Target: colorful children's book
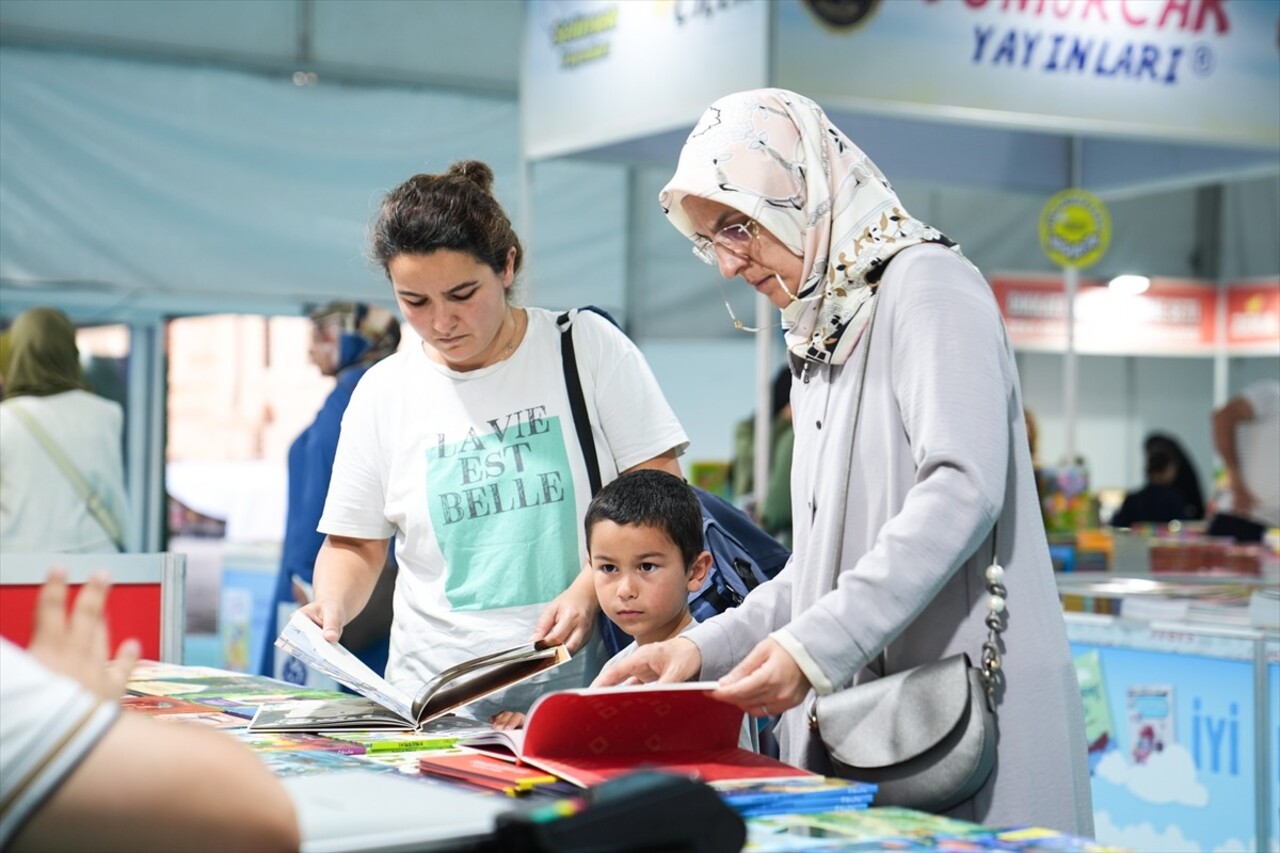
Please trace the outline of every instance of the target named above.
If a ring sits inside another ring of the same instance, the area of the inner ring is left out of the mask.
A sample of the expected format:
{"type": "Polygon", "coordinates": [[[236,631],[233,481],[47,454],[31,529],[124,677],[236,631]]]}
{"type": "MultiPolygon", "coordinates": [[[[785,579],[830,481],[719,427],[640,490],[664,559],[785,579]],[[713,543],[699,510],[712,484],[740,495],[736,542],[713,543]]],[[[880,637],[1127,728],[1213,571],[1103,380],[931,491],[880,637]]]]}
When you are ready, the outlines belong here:
{"type": "Polygon", "coordinates": [[[1083,702],[1086,734],[1091,772],[1095,769],[1102,757],[1116,747],[1116,737],[1107,696],[1106,685],[1099,652],[1095,649],[1076,656],[1074,662],[1083,702]]]}
{"type": "Polygon", "coordinates": [[[689,775],[707,782],[736,779],[812,778],[814,774],[738,746],[743,711],[710,696],[719,685],[713,681],[675,684],[654,684],[558,691],[541,696],[528,711],[524,730],[493,731],[460,739],[459,744],[489,751],[518,763],[540,768],[582,788],[647,766],[689,775]]]}
{"type": "Polygon", "coordinates": [[[335,732],[326,736],[332,740],[363,745],[368,753],[397,753],[447,749],[451,749],[457,744],[458,736],[432,735],[410,731],[365,731],[363,732],[335,732]]]}
{"type": "Polygon", "coordinates": [[[725,802],[745,817],[781,814],[794,814],[866,808],[870,805],[879,786],[871,783],[816,776],[811,778],[773,780],[727,781],[711,783],[725,802]]]}
{"type": "Polygon", "coordinates": [[[160,716],[174,714],[196,714],[209,712],[210,708],[191,701],[163,696],[123,696],[120,701],[121,707],[127,711],[153,716],[160,716]]]}
{"type": "Polygon", "coordinates": [[[444,670],[411,696],[385,680],[343,647],[325,640],[319,627],[300,612],[294,613],[275,644],[304,663],[352,689],[360,697],[285,702],[260,706],[249,728],[258,731],[421,730],[428,722],[470,703],[569,661],[569,652],[561,645],[552,646],[530,643],[473,658],[444,670]]]}

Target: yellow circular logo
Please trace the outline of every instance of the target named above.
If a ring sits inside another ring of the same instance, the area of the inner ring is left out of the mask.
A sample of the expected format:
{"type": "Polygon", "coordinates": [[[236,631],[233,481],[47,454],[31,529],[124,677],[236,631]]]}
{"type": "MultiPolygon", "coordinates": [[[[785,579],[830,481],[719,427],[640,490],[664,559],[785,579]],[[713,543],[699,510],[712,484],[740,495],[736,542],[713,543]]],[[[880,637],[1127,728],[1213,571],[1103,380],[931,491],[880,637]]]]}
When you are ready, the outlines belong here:
{"type": "Polygon", "coordinates": [[[1062,267],[1083,268],[1095,263],[1106,253],[1111,235],[1111,222],[1105,204],[1096,196],[1084,190],[1073,188],[1058,193],[1051,198],[1042,209],[1039,222],[1039,235],[1042,248],[1053,262],[1062,267]]]}

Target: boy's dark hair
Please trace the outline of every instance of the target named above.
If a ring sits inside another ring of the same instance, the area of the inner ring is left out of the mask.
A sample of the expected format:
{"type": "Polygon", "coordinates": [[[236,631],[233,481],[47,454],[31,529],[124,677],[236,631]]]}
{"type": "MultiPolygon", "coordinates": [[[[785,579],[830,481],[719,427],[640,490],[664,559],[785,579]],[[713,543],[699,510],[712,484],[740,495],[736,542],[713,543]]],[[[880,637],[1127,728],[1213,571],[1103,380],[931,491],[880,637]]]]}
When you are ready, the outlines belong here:
{"type": "Polygon", "coordinates": [[[584,525],[589,552],[592,529],[597,522],[607,520],[619,525],[633,525],[657,528],[667,534],[680,551],[687,571],[704,548],[702,510],[694,491],[684,480],[667,472],[651,469],[642,469],[624,474],[602,488],[591,502],[585,516],[584,525]]]}
{"type": "Polygon", "coordinates": [[[505,270],[510,249],[515,248],[515,272],[519,274],[524,252],[507,215],[492,193],[494,175],[489,166],[479,161],[461,161],[452,165],[444,174],[416,174],[387,194],[371,227],[370,252],[386,273],[389,262],[400,254],[429,254],[441,250],[464,251],[499,274],[505,270]]]}

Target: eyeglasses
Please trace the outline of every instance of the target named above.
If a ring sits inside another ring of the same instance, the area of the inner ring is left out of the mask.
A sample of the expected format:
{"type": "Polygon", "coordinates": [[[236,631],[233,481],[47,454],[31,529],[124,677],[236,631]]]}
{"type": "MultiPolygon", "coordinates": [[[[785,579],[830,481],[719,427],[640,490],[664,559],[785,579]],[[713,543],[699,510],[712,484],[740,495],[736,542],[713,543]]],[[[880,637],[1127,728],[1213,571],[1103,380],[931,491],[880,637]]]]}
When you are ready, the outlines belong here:
{"type": "Polygon", "coordinates": [[[716,248],[722,248],[741,259],[746,259],[753,240],[758,236],[759,226],[753,219],[747,222],[725,226],[710,239],[697,235],[693,238],[693,254],[705,263],[712,266],[718,266],[719,262],[716,248]]]}
{"type": "Polygon", "coordinates": [[[733,327],[737,330],[752,333],[754,333],[777,327],[781,322],[776,322],[767,326],[760,327],[750,326],[743,323],[736,315],[730,303],[722,282],[718,282],[721,291],[723,303],[731,319],[733,327]]]}

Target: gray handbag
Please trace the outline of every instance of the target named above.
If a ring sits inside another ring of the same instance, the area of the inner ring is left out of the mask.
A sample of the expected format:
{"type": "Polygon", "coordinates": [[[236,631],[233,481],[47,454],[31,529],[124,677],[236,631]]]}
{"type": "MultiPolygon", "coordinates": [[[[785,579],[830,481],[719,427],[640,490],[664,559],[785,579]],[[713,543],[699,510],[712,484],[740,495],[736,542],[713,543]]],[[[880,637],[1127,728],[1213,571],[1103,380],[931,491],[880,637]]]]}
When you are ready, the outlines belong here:
{"type": "MultiPolygon", "coordinates": [[[[997,561],[998,524],[992,532],[992,563],[985,571],[988,592],[987,640],[982,647],[982,667],[974,667],[968,655],[963,653],[815,698],[809,712],[809,726],[825,747],[835,772],[845,778],[878,784],[875,804],[901,806],[937,813],[945,811],[972,797],[988,779],[995,763],[997,739],[994,695],[1001,664],[998,642],[1007,592],[1002,584],[1004,570],[997,561]]],[[[874,316],[873,304],[855,411],[852,443],[856,435],[874,316]]]]}
{"type": "Polygon", "coordinates": [[[999,606],[1003,610],[1002,568],[994,562],[987,570],[991,609],[986,620],[989,631],[981,668],[972,666],[969,656],[963,653],[817,698],[810,709],[810,725],[826,748],[835,772],[842,777],[878,784],[875,804],[903,806],[931,812],[943,812],[972,797],[988,778],[995,764],[997,733],[993,694],[1000,669],[1000,655],[996,643],[1001,627],[999,606]]]}

